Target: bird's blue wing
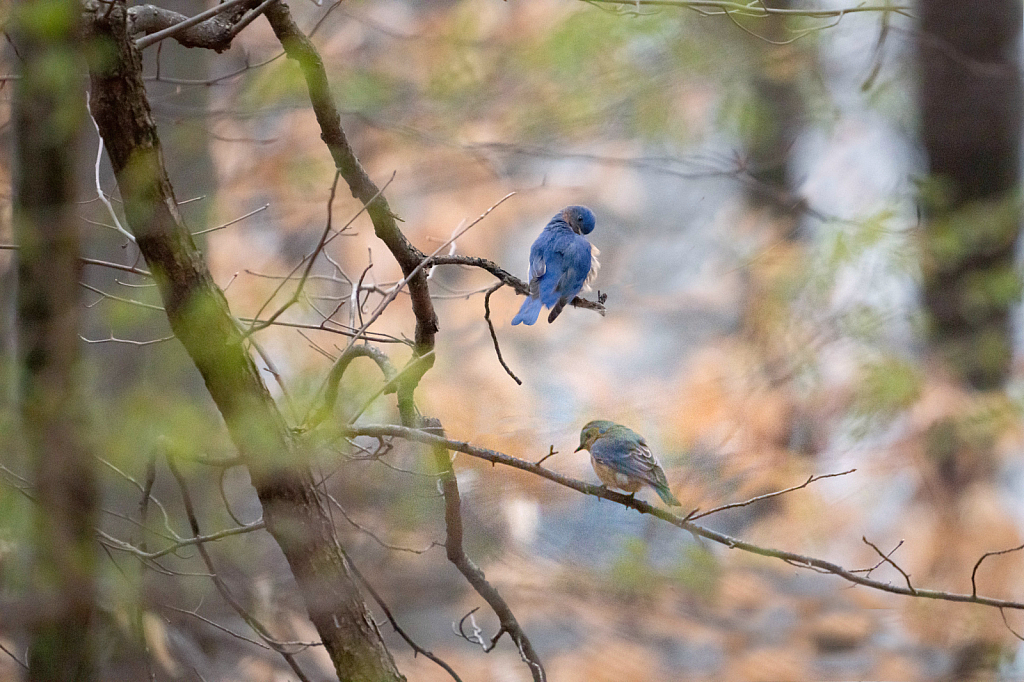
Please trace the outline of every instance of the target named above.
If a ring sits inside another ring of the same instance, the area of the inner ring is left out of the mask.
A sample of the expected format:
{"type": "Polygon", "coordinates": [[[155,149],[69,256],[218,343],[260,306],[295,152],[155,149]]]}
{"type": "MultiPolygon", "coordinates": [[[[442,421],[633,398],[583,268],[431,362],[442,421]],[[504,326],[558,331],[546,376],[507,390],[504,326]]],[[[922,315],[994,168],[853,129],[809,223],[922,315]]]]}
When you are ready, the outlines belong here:
{"type": "Polygon", "coordinates": [[[570,300],[578,294],[589,273],[591,265],[590,245],[588,241],[568,230],[550,233],[543,243],[541,253],[546,266],[546,271],[538,280],[540,298],[547,307],[552,307],[561,299],[570,300]]]}
{"type": "Polygon", "coordinates": [[[556,287],[559,297],[571,300],[580,292],[591,271],[591,244],[581,236],[573,235],[573,239],[566,244],[562,256],[563,273],[556,287]]]}
{"type": "Polygon", "coordinates": [[[597,440],[590,449],[592,456],[599,462],[619,472],[648,482],[654,485],[660,483],[654,470],[660,471],[660,467],[646,443],[643,439],[638,443],[627,438],[612,436],[606,436],[597,440]]]}

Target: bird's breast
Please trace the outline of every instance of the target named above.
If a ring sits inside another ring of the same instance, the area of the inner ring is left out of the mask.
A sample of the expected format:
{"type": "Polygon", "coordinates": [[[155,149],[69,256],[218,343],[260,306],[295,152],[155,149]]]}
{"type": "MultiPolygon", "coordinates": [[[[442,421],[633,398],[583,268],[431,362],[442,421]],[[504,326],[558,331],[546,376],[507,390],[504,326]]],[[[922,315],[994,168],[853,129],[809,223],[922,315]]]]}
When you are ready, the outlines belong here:
{"type": "Polygon", "coordinates": [[[604,485],[631,493],[637,492],[642,487],[642,481],[622,473],[598,461],[592,455],[591,460],[595,472],[604,485]]]}

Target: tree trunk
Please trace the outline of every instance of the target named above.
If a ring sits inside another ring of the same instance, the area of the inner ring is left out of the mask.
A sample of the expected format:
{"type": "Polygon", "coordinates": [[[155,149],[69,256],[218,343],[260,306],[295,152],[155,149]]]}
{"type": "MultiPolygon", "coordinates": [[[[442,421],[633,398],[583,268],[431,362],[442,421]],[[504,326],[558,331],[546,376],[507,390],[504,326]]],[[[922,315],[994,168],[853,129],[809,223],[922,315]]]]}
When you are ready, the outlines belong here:
{"type": "Polygon", "coordinates": [[[960,379],[981,390],[1001,387],[1009,376],[1012,353],[1010,314],[1022,290],[1014,264],[1021,214],[1019,190],[1022,112],[1022,86],[1018,53],[1022,27],[1022,6],[1019,0],[977,0],[966,4],[957,0],[923,0],[919,3],[921,28],[918,46],[922,82],[920,90],[922,137],[928,161],[928,178],[920,197],[926,220],[923,237],[924,302],[929,316],[932,343],[960,379]]]}
{"type": "Polygon", "coordinates": [[[14,214],[16,240],[19,245],[17,306],[21,416],[25,442],[33,462],[35,506],[33,575],[37,613],[31,628],[28,680],[61,682],[95,679],[91,625],[93,615],[97,492],[90,452],[84,441],[82,396],[79,391],[79,246],[75,208],[76,150],[85,110],[78,73],[82,53],[78,33],[80,6],[77,0],[53,2],[24,2],[18,6],[14,24],[15,38],[22,60],[22,72],[15,96],[13,115],[17,145],[14,214]]]}
{"type": "Polygon", "coordinates": [[[402,680],[360,595],[329,518],[317,496],[312,476],[283,418],[257,372],[225,301],[182,220],[162,160],[162,153],[141,76],[140,55],[126,32],[124,2],[117,2],[105,18],[105,6],[91,19],[94,33],[109,44],[102,67],[92,72],[92,107],[114,169],[130,227],[159,288],[172,329],[200,371],[234,441],[247,464],[264,511],[266,525],[286,557],[303,596],[308,611],[341,680],[357,682],[382,682],[402,680]]]}

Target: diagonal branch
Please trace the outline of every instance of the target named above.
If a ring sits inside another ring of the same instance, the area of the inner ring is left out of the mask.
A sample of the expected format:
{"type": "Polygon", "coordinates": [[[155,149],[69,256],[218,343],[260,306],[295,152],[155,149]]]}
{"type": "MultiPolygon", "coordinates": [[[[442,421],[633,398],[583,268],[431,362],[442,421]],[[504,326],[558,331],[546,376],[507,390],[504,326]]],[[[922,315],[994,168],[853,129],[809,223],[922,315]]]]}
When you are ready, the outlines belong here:
{"type": "MultiPolygon", "coordinates": [[[[474,589],[488,604],[499,618],[500,630],[494,639],[495,643],[502,632],[507,632],[517,646],[523,659],[530,667],[535,682],[544,682],[546,678],[544,669],[526,634],[522,629],[507,603],[501,595],[486,579],[484,572],[466,555],[463,545],[463,527],[461,513],[461,499],[457,480],[452,465],[452,461],[443,438],[431,443],[435,462],[440,472],[440,480],[445,502],[446,540],[445,545],[449,561],[455,565],[474,589]]],[[[431,425],[431,430],[439,430],[439,427],[431,425]]]]}
{"type": "Polygon", "coordinates": [[[506,363],[502,355],[495,330],[492,322],[490,318],[490,296],[505,284],[500,282],[487,290],[484,297],[484,319],[487,324],[488,328],[494,347],[499,362],[506,372],[518,385],[522,385],[522,380],[519,379],[506,363]]]}
{"type": "MultiPolygon", "coordinates": [[[[332,95],[322,59],[309,38],[302,33],[292,18],[287,4],[283,1],[269,7],[265,14],[289,58],[297,61],[306,81],[311,103],[321,129],[321,136],[330,151],[337,168],[348,184],[353,196],[366,204],[376,234],[389,249],[401,268],[408,288],[416,324],[414,353],[424,361],[414,364],[416,371],[404,373],[397,389],[399,410],[403,424],[409,427],[420,426],[422,421],[412,396],[420,380],[433,364],[433,351],[438,322],[429,291],[427,276],[428,260],[421,251],[412,245],[398,227],[387,200],[365,172],[349,143],[341,126],[340,115],[332,95]]],[[[544,671],[534,650],[500,593],[487,582],[482,571],[466,556],[462,546],[462,527],[458,486],[446,448],[435,446],[434,451],[441,472],[446,506],[447,548],[449,560],[456,565],[473,587],[488,603],[499,617],[503,628],[515,641],[522,657],[530,666],[535,682],[544,682],[544,671]]]]}
{"type": "Polygon", "coordinates": [[[90,32],[108,46],[104,60],[91,63],[92,106],[124,203],[124,215],[159,289],[169,324],[196,365],[247,468],[263,508],[264,521],[288,562],[308,612],[340,679],[370,679],[391,682],[403,681],[369,613],[334,535],[331,519],[320,502],[306,459],[247,351],[240,330],[181,217],[163,161],[161,147],[142,79],[141,55],[127,33],[124,0],[117,0],[91,15],[90,32]]]}
{"type": "MultiPolygon", "coordinates": [[[[312,42],[299,28],[292,17],[288,6],[283,0],[266,9],[265,15],[288,57],[298,63],[306,81],[311,104],[321,129],[321,136],[333,157],[336,167],[346,181],[354,198],[366,204],[376,234],[386,245],[399,264],[405,276],[410,277],[423,260],[423,253],[411,244],[397,226],[396,216],[390,208],[386,199],[362,167],[341,126],[340,114],[333,98],[322,59],[312,42]]],[[[425,272],[421,269],[408,281],[413,310],[417,322],[415,337],[417,353],[422,354],[433,348],[438,322],[429,293],[425,272]]]]}
{"type": "Polygon", "coordinates": [[[816,481],[823,479],[847,475],[856,471],[856,469],[852,469],[845,471],[836,473],[810,476],[804,483],[781,490],[754,497],[744,501],[726,504],[700,513],[692,512],[686,517],[692,521],[720,512],[731,509],[744,507],[754,503],[783,495],[806,487],[816,481]]]}
{"type": "Polygon", "coordinates": [[[873,549],[879,555],[880,559],[883,563],[887,563],[897,570],[903,577],[906,583],[907,588],[912,595],[917,595],[917,591],[912,585],[910,575],[891,558],[891,554],[895,551],[885,554],[873,543],[868,541],[866,537],[862,536],[862,541],[873,549]]]}
{"type": "Polygon", "coordinates": [[[500,464],[531,473],[578,492],[606,499],[636,511],[656,517],[686,531],[732,549],[736,549],[762,556],[779,559],[795,566],[837,576],[851,583],[898,595],[1019,610],[1024,610],[1024,602],[967,594],[917,588],[891,584],[859,575],[857,570],[847,569],[833,562],[784,550],[762,546],[733,537],[691,522],[687,517],[677,515],[628,495],[565,476],[530,461],[520,459],[494,450],[478,447],[466,442],[444,438],[428,431],[393,425],[368,425],[350,428],[349,436],[395,437],[453,450],[496,464],[500,464]]]}
{"type": "MultiPolygon", "coordinates": [[[[214,584],[222,597],[246,624],[269,646],[282,656],[301,682],[309,682],[309,679],[298,665],[293,653],[286,650],[285,643],[277,641],[264,626],[244,608],[231,592],[227,585],[217,572],[204,543],[197,543],[196,546],[203,561],[210,573],[214,584]]],[[[169,469],[179,486],[186,514],[194,537],[201,537],[198,521],[186,483],[172,457],[168,456],[167,461],[169,469]]]]}
{"type": "Polygon", "coordinates": [[[442,659],[416,643],[400,626],[388,605],[361,572],[353,564],[352,568],[353,572],[360,581],[383,612],[394,630],[412,649],[415,654],[422,654],[442,668],[457,682],[463,682],[451,666],[442,659]]]}
{"type": "Polygon", "coordinates": [[[133,6],[128,12],[129,33],[134,34],[146,34],[135,42],[140,51],[167,38],[175,38],[182,46],[206,48],[221,52],[229,48],[234,36],[258,15],[260,8],[247,11],[245,6],[255,4],[255,0],[227,0],[192,17],[152,5],[133,6]]]}

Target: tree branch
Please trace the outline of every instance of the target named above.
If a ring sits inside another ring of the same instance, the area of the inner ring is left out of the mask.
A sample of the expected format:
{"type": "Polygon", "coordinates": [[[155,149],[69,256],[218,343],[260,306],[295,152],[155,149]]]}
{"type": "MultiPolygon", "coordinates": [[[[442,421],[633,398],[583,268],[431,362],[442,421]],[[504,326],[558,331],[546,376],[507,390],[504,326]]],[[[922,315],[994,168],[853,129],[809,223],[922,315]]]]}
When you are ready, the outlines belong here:
{"type": "MultiPolygon", "coordinates": [[[[466,555],[463,545],[463,527],[461,513],[461,498],[451,459],[443,437],[434,436],[438,439],[431,443],[435,462],[440,472],[440,478],[445,504],[446,540],[445,544],[448,558],[464,576],[478,594],[484,599],[499,618],[500,627],[499,634],[495,636],[495,642],[502,632],[507,632],[517,646],[524,661],[529,665],[535,682],[544,682],[546,677],[543,665],[507,603],[498,591],[486,580],[484,572],[466,555]]],[[[431,430],[440,430],[439,426],[430,425],[431,430]]]]}
{"type": "Polygon", "coordinates": [[[535,463],[492,450],[478,447],[466,442],[448,439],[423,430],[394,425],[365,425],[348,429],[348,436],[395,437],[453,450],[496,464],[500,464],[535,474],[558,484],[588,495],[592,495],[656,517],[691,533],[727,547],[782,560],[792,565],[837,576],[855,584],[890,593],[907,596],[945,601],[976,604],[1024,611],[1024,602],[1000,599],[969,594],[915,588],[888,583],[868,578],[832,562],[784,550],[760,546],[704,527],[677,515],[633,497],[568,477],[540,466],[535,463]]]}
{"type": "Polygon", "coordinates": [[[109,45],[104,60],[93,63],[91,73],[93,114],[103,138],[124,203],[125,217],[158,287],[170,326],[198,368],[247,467],[260,500],[267,528],[285,555],[313,622],[340,679],[370,679],[391,682],[403,681],[365,605],[341,549],[335,540],[332,521],[320,502],[303,452],[299,448],[244,345],[241,333],[177,209],[177,203],[163,163],[161,147],[142,81],[141,55],[128,36],[123,1],[98,9],[91,18],[91,32],[109,45]]]}
{"type": "MultiPolygon", "coordinates": [[[[417,371],[403,372],[397,388],[399,410],[403,424],[409,427],[421,426],[422,422],[414,401],[414,391],[423,375],[432,366],[434,343],[438,322],[429,291],[427,276],[428,263],[422,252],[411,244],[400,230],[384,196],[365,172],[350,145],[340,123],[340,115],[332,97],[323,62],[311,40],[300,31],[291,16],[288,6],[282,1],[268,8],[266,16],[289,58],[298,62],[306,81],[311,103],[321,129],[321,135],[354,197],[366,205],[376,234],[389,249],[401,268],[408,287],[416,323],[414,352],[423,362],[410,364],[417,371]]],[[[544,670],[528,639],[501,595],[485,580],[483,572],[466,556],[462,546],[462,527],[458,486],[446,450],[438,445],[433,451],[441,472],[446,506],[447,549],[449,560],[456,565],[473,587],[490,605],[519,648],[521,656],[530,666],[535,682],[544,682],[544,670]]]]}
{"type": "MultiPolygon", "coordinates": [[[[457,255],[449,255],[445,256],[432,256],[429,260],[428,267],[439,265],[460,265],[480,268],[489,272],[504,284],[514,289],[517,294],[526,296],[530,294],[528,284],[505,270],[492,261],[483,258],[457,255]]],[[[600,296],[598,301],[593,301],[580,297],[576,297],[569,303],[574,307],[597,311],[602,317],[605,313],[604,296],[600,296]]]]}
{"type": "MultiPolygon", "coordinates": [[[[332,97],[323,61],[312,42],[299,28],[291,16],[289,7],[282,1],[268,8],[265,15],[288,57],[298,63],[306,81],[311,103],[321,130],[321,136],[328,148],[338,169],[348,185],[353,197],[366,204],[376,234],[387,246],[408,278],[419,265],[425,255],[411,244],[397,226],[395,214],[391,210],[386,199],[361,166],[341,126],[340,115],[332,97]]],[[[432,349],[438,324],[429,293],[425,272],[421,269],[408,281],[413,311],[417,322],[415,336],[416,352],[421,355],[432,349]]]]}
{"type": "Polygon", "coordinates": [[[259,8],[248,12],[246,5],[255,5],[258,0],[228,0],[192,17],[152,5],[135,6],[128,10],[128,30],[130,35],[147,34],[135,42],[140,50],[168,38],[173,38],[183,46],[213,49],[218,53],[227,50],[236,34],[254,19],[259,8]]]}
{"type": "Polygon", "coordinates": [[[620,6],[624,8],[635,8],[643,6],[657,6],[686,8],[698,11],[705,15],[710,16],[732,13],[742,16],[760,18],[776,15],[816,18],[834,18],[853,13],[893,13],[912,18],[912,6],[878,5],[859,5],[847,8],[823,9],[774,8],[757,1],[745,3],[722,0],[581,0],[590,4],[620,6]]]}

